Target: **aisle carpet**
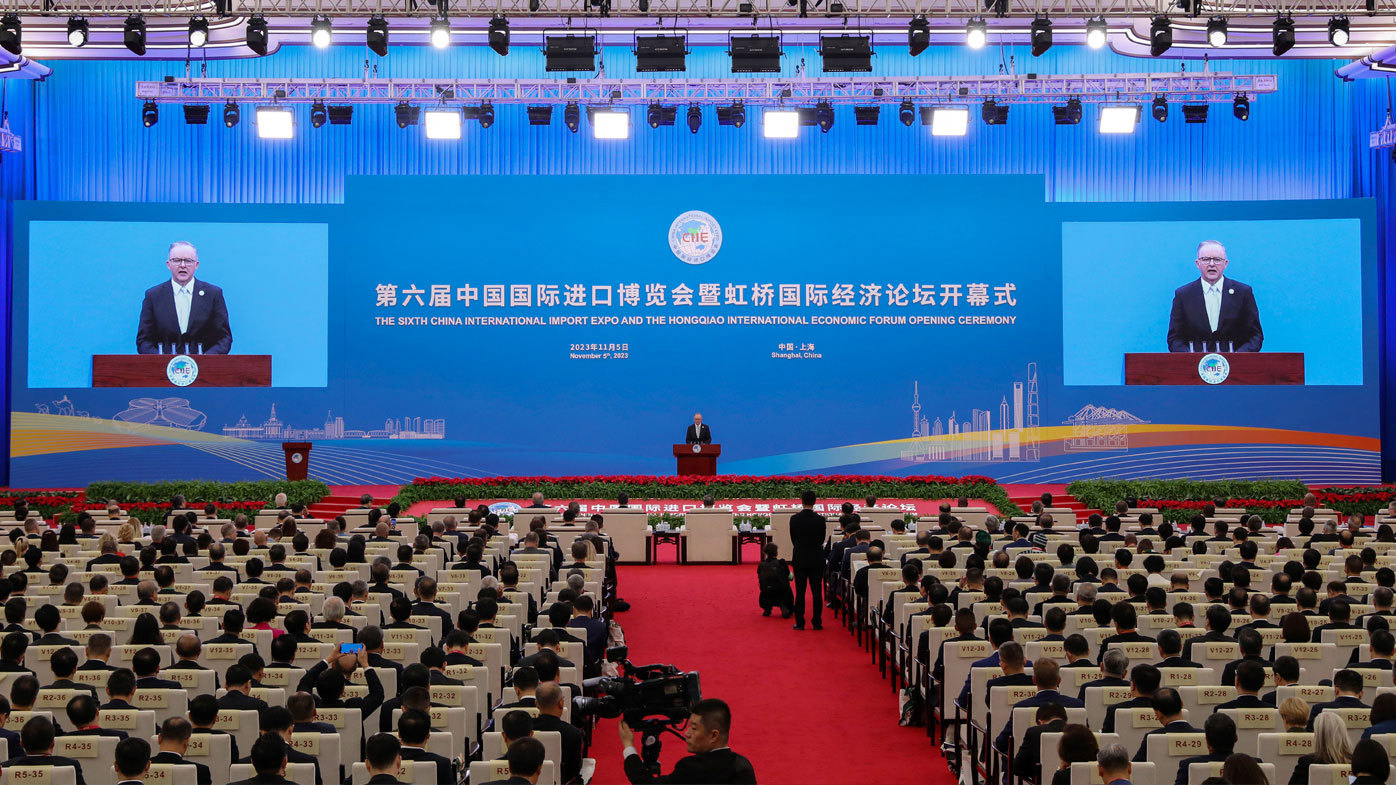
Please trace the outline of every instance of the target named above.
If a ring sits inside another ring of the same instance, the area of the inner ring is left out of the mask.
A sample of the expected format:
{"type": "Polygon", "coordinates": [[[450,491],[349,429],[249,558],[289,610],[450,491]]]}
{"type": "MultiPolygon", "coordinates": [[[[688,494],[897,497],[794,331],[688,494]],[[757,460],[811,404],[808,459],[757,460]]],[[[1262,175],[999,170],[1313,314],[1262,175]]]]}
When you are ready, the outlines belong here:
{"type": "MultiPolygon", "coordinates": [[[[633,663],[665,663],[700,672],[704,697],[724,698],[733,708],[732,748],[751,759],[761,785],[820,785],[842,783],[949,785],[955,781],[923,729],[897,726],[897,699],[870,659],[826,609],[824,631],[795,632],[777,613],[765,619],[756,604],[755,566],[622,566],[619,591],[633,609],[616,617],[624,628],[633,663]]],[[[596,785],[624,783],[616,720],[601,721],[590,754],[597,762],[596,785]]],[[[666,735],[661,760],[666,774],[685,752],[683,740],[666,735]]]]}

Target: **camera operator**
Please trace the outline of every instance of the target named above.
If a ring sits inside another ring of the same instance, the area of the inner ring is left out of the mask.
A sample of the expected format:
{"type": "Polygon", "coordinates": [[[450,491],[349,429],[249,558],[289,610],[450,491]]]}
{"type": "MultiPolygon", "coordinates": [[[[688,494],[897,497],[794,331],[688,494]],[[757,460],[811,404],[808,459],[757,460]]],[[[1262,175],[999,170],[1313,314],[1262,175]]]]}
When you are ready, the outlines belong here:
{"type": "Polygon", "coordinates": [[[650,773],[635,746],[634,733],[623,719],[619,725],[619,734],[624,747],[624,769],[627,777],[633,785],[644,783],[670,783],[755,785],[756,780],[753,767],[749,760],[728,748],[728,738],[731,722],[731,713],[727,703],[717,699],[704,699],[693,705],[685,734],[687,749],[692,754],[678,761],[670,775],[657,777],[650,773]]]}

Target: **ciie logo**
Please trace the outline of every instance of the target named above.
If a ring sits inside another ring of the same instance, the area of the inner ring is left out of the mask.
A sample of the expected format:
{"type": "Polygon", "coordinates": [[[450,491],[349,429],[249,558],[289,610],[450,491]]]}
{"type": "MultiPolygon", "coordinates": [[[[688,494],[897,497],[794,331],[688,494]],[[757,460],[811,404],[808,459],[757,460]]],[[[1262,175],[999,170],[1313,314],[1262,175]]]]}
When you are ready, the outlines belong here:
{"type": "Polygon", "coordinates": [[[197,364],[193,358],[187,355],[177,355],[168,362],[166,370],[168,380],[176,386],[183,387],[192,384],[197,378],[199,370],[197,364]]]}
{"type": "Polygon", "coordinates": [[[1220,354],[1210,353],[1201,358],[1198,365],[1198,372],[1201,379],[1208,384],[1220,384],[1228,378],[1230,369],[1228,360],[1220,354]]]}
{"type": "Polygon", "coordinates": [[[688,264],[694,265],[703,264],[715,257],[721,247],[722,233],[719,224],[711,215],[701,211],[687,211],[678,216],[671,225],[668,236],[671,249],[677,258],[688,264]]]}

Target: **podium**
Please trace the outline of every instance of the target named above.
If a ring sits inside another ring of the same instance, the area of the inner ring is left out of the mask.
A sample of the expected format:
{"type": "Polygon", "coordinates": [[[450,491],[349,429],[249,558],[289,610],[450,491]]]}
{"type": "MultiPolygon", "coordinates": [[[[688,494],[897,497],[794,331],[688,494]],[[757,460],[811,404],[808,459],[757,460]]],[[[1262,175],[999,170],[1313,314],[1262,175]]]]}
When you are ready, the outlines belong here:
{"type": "Polygon", "coordinates": [[[717,459],[721,451],[720,445],[716,444],[703,445],[699,444],[673,444],[673,451],[677,464],[677,475],[682,476],[713,476],[717,474],[716,467],[717,459]]]}
{"type": "Polygon", "coordinates": [[[282,442],[284,454],[287,479],[292,481],[308,479],[308,461],[312,443],[308,442],[282,442]]]}
{"type": "Polygon", "coordinates": [[[193,362],[193,368],[181,364],[178,368],[171,368],[172,361],[181,355],[93,355],[92,362],[92,387],[134,387],[157,388],[206,387],[271,387],[271,355],[187,355],[193,362]],[[170,378],[187,378],[192,375],[193,379],[184,384],[178,384],[170,378]]]}
{"type": "MultiPolygon", "coordinates": [[[[1203,378],[1202,360],[1209,354],[1199,353],[1125,353],[1125,385],[1301,385],[1305,384],[1304,355],[1300,353],[1217,353],[1225,362],[1225,378],[1219,382],[1210,382],[1203,378]]],[[[1213,379],[1221,374],[1222,363],[1214,363],[1207,370],[1213,379]]]]}

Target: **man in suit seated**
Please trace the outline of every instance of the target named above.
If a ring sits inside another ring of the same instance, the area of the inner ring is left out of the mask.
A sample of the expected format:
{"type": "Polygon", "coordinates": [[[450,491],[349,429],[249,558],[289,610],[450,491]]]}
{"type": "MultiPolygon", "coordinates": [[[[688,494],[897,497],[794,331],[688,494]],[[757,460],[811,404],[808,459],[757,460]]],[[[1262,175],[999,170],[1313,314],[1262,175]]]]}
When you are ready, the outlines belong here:
{"type": "MultiPolygon", "coordinates": [[[[276,706],[260,712],[258,717],[260,737],[254,745],[248,757],[235,762],[240,763],[251,763],[260,774],[261,770],[257,760],[257,744],[270,737],[281,741],[285,746],[281,753],[280,766],[283,773],[286,763],[312,763],[314,767],[316,785],[323,785],[318,758],[289,747],[294,725],[290,711],[284,707],[276,706]]],[[[338,771],[338,766],[331,770],[338,771]]]]}
{"type": "MultiPolygon", "coordinates": [[[[1393,652],[1396,648],[1396,638],[1388,629],[1381,629],[1371,633],[1369,641],[1368,652],[1370,657],[1370,661],[1354,663],[1351,668],[1393,670],[1393,652]]],[[[1354,658],[1358,650],[1354,650],[1354,658]]]]}
{"type": "MultiPolygon", "coordinates": [[[[1297,658],[1287,655],[1277,657],[1273,666],[1274,680],[1276,687],[1298,684],[1301,669],[1297,658]]],[[[1277,688],[1260,697],[1267,707],[1277,708],[1277,688]]]]}
{"type": "Polygon", "coordinates": [[[263,733],[253,745],[249,758],[245,762],[250,762],[256,772],[255,777],[231,783],[231,785],[295,785],[284,777],[287,766],[289,753],[294,752],[280,735],[263,733]]]}
{"type": "Polygon", "coordinates": [[[1098,769],[1101,780],[1105,785],[1131,785],[1130,780],[1132,768],[1128,752],[1122,744],[1114,743],[1101,748],[1097,756],[1098,769]]]}
{"type": "Polygon", "coordinates": [[[510,777],[506,780],[495,780],[484,785],[536,785],[541,772],[545,756],[545,748],[541,742],[531,737],[526,737],[509,743],[505,758],[508,762],[510,777]]]}
{"type": "Polygon", "coordinates": [[[1032,682],[1037,688],[1036,694],[1017,702],[1010,708],[1009,718],[995,742],[995,747],[1004,753],[1008,752],[1013,738],[1012,717],[1012,709],[1023,708],[1032,708],[1050,703],[1054,703],[1065,708],[1083,708],[1084,704],[1073,697],[1059,693],[1060,671],[1058,663],[1053,659],[1043,657],[1033,664],[1032,682]]]}
{"type": "Polygon", "coordinates": [[[1146,761],[1147,745],[1148,739],[1156,734],[1195,733],[1200,731],[1183,719],[1183,706],[1181,697],[1176,689],[1169,687],[1160,687],[1155,693],[1152,703],[1157,719],[1162,727],[1150,731],[1142,738],[1138,749],[1132,760],[1137,763],[1146,761]]]}
{"type": "Polygon", "coordinates": [[[727,783],[731,785],[755,785],[757,779],[750,761],[729,748],[731,713],[727,704],[721,700],[710,698],[694,703],[685,735],[687,750],[692,754],[679,760],[668,777],[656,777],[647,767],[634,745],[634,733],[623,720],[618,727],[623,746],[624,768],[627,777],[632,785],[656,782],[681,783],[727,783]]]}
{"type": "Polygon", "coordinates": [[[530,666],[520,666],[513,672],[513,685],[515,693],[515,700],[509,703],[501,704],[498,708],[504,709],[523,708],[536,708],[536,700],[535,693],[539,685],[539,678],[536,670],[530,666]]]}
{"type": "Polygon", "coordinates": [[[144,777],[150,766],[150,745],[145,739],[132,737],[123,740],[116,745],[113,767],[118,781],[117,785],[144,785],[144,777]]]}
{"type": "Polygon", "coordinates": [[[97,724],[98,705],[95,697],[84,695],[78,695],[71,699],[66,708],[66,713],[73,730],[68,731],[67,736],[100,736],[124,739],[129,736],[125,731],[101,728],[97,724]]]}
{"type": "Polygon", "coordinates": [[[1151,707],[1153,698],[1161,682],[1161,673],[1157,667],[1147,662],[1134,665],[1130,673],[1131,690],[1132,698],[1126,701],[1107,706],[1104,720],[1102,724],[1102,732],[1109,733],[1115,732],[1117,711],[1122,708],[1127,709],[1151,707]]]}
{"type": "Polygon", "coordinates": [[[1225,278],[1224,273],[1229,263],[1225,247],[1220,242],[1208,240],[1199,244],[1195,263],[1201,278],[1177,288],[1174,294],[1167,337],[1169,352],[1227,351],[1232,352],[1257,352],[1261,350],[1263,336],[1257,304],[1251,287],[1234,279],[1225,278]]]}
{"type": "Polygon", "coordinates": [[[1314,722],[1318,715],[1326,709],[1359,708],[1371,708],[1365,704],[1361,700],[1364,689],[1364,683],[1362,675],[1353,670],[1344,668],[1333,675],[1333,685],[1336,695],[1335,700],[1314,705],[1311,710],[1307,726],[1308,732],[1313,730],[1314,722]]]}
{"type": "Polygon", "coordinates": [[[1174,785],[1187,785],[1189,778],[1189,767],[1195,763],[1223,762],[1233,753],[1237,740],[1237,729],[1234,721],[1229,715],[1218,713],[1210,714],[1204,724],[1204,731],[1208,754],[1184,758],[1179,764],[1175,776],[1174,785]]]}
{"type": "Polygon", "coordinates": [[[146,290],[141,310],[136,341],[138,354],[175,353],[228,354],[233,340],[222,288],[194,278],[199,266],[198,251],[188,242],[177,241],[171,244],[166,263],[172,278],[146,290]]]}
{"type": "Polygon", "coordinates": [[[1031,782],[1040,782],[1040,738],[1043,733],[1054,733],[1062,731],[1066,723],[1066,712],[1060,703],[1050,702],[1039,705],[1035,717],[1035,725],[1026,729],[1022,745],[1016,750],[1012,763],[1012,773],[1016,776],[1031,782]]]}
{"type": "Polygon", "coordinates": [[[36,715],[27,720],[21,729],[20,734],[22,753],[1,764],[6,769],[18,766],[40,766],[44,767],[67,766],[73,767],[77,785],[86,785],[81,765],[77,760],[52,754],[56,732],[52,721],[45,715],[36,715]]]}
{"type": "Polygon", "coordinates": [[[1233,642],[1232,638],[1226,634],[1231,624],[1231,613],[1222,605],[1209,605],[1205,613],[1205,620],[1206,632],[1202,635],[1191,638],[1184,642],[1182,653],[1184,659],[1197,661],[1193,654],[1193,646],[1198,643],[1212,643],[1216,642],[1227,643],[1233,642]]]}
{"type": "Polygon", "coordinates": [[[400,753],[402,760],[434,763],[437,770],[436,783],[450,783],[456,781],[453,765],[453,761],[426,750],[431,733],[430,718],[427,712],[417,709],[406,709],[398,720],[398,732],[402,745],[400,753]]]}
{"type": "Polygon", "coordinates": [[[218,699],[218,708],[226,710],[251,710],[262,711],[268,709],[268,704],[260,698],[255,698],[250,695],[252,674],[248,668],[240,664],[234,664],[227,669],[224,680],[227,692],[218,699]]]}
{"type": "Polygon", "coordinates": [[[189,701],[188,716],[193,727],[192,735],[226,736],[229,740],[230,759],[235,761],[241,759],[237,742],[236,736],[224,730],[215,729],[218,710],[217,699],[211,694],[194,695],[189,701]]]}
{"type": "Polygon", "coordinates": [[[562,716],[566,692],[556,682],[540,682],[536,692],[536,703],[539,714],[535,717],[533,727],[534,731],[558,731],[561,735],[561,750],[560,773],[562,782],[569,782],[578,776],[581,768],[583,748],[583,734],[575,726],[562,720],[562,716]]]}
{"type": "Polygon", "coordinates": [[[291,714],[293,722],[292,733],[312,733],[331,734],[338,733],[334,726],[325,722],[317,721],[315,698],[308,692],[296,692],[287,698],[286,705],[291,714]]]}
{"type": "Polygon", "coordinates": [[[152,647],[145,647],[136,652],[132,659],[132,668],[137,677],[136,685],[138,689],[183,689],[181,683],[159,677],[161,654],[152,647]]]}
{"type": "Polygon", "coordinates": [[[370,777],[367,781],[368,785],[402,785],[396,776],[401,766],[401,744],[397,737],[389,733],[377,733],[370,737],[365,743],[365,764],[370,777]]]}
{"type": "Polygon", "coordinates": [[[187,750],[192,733],[192,725],[187,719],[180,717],[169,717],[161,724],[157,739],[160,752],[151,758],[151,764],[193,765],[196,770],[196,780],[199,785],[211,785],[211,770],[204,764],[185,760],[184,756],[187,750]]]}
{"type": "Polygon", "coordinates": [[[1248,661],[1243,662],[1236,668],[1234,681],[1237,692],[1237,697],[1230,701],[1216,706],[1218,710],[1227,709],[1273,708],[1261,700],[1258,694],[1259,690],[1263,688],[1265,680],[1265,667],[1263,662],[1248,661]]]}
{"type": "Polygon", "coordinates": [[[695,413],[693,416],[693,423],[687,428],[685,440],[686,444],[710,444],[712,440],[710,429],[703,421],[701,413],[695,413]]]}
{"type": "Polygon", "coordinates": [[[1134,604],[1128,601],[1122,601],[1115,604],[1111,610],[1111,617],[1117,633],[1107,637],[1102,640],[1100,652],[1097,658],[1102,660],[1111,643],[1143,642],[1156,643],[1155,639],[1141,634],[1137,632],[1138,612],[1134,604]]]}

